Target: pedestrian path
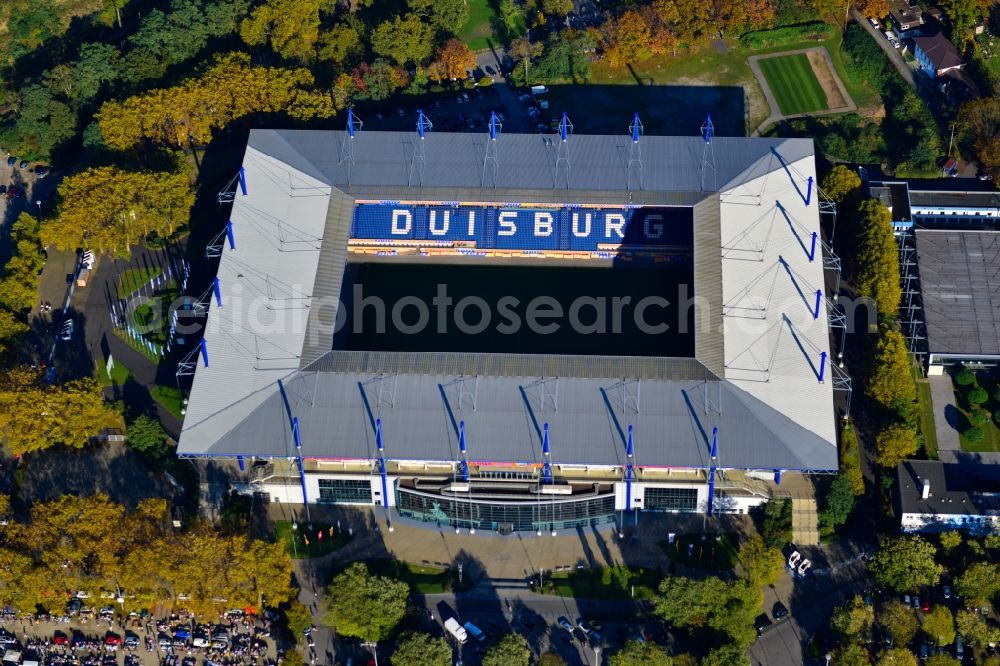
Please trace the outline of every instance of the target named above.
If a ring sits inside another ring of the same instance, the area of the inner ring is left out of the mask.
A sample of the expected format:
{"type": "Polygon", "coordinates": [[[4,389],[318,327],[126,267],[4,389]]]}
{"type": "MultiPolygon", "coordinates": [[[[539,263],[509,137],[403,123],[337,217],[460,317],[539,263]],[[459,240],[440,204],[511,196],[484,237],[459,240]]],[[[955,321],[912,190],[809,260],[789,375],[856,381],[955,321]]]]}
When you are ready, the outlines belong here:
{"type": "Polygon", "coordinates": [[[930,385],[935,429],[938,447],[939,459],[945,462],[957,462],[957,456],[961,449],[959,433],[956,428],[958,413],[955,401],[953,382],[949,374],[928,376],[927,380],[930,385]]]}

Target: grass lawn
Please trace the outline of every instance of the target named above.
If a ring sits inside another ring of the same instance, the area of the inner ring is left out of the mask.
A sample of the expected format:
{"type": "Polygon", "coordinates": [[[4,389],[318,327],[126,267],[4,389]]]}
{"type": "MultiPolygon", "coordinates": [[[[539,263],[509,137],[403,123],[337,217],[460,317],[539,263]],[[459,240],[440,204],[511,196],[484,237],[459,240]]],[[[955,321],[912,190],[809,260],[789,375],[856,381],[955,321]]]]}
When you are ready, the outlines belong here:
{"type": "Polygon", "coordinates": [[[715,571],[723,571],[732,569],[736,565],[739,546],[738,535],[734,533],[710,534],[693,533],[678,535],[675,540],[673,545],[664,540],[657,543],[670,559],[689,567],[715,571]]]}
{"type": "Polygon", "coordinates": [[[469,8],[469,19],[458,31],[457,36],[468,45],[471,50],[476,51],[489,48],[489,41],[493,40],[492,22],[495,14],[489,0],[467,0],[469,8]]]}
{"type": "Polygon", "coordinates": [[[546,582],[544,592],[558,596],[588,599],[632,599],[632,585],[636,599],[652,599],[663,575],[656,571],[639,568],[621,570],[622,579],[617,581],[612,568],[588,569],[569,572],[554,572],[546,582]]]}
{"type": "Polygon", "coordinates": [[[792,115],[827,109],[826,96],[814,73],[806,54],[794,54],[758,60],[758,63],[783,114],[792,115]]]}
{"type": "Polygon", "coordinates": [[[923,439],[924,451],[928,459],[934,460],[938,459],[938,450],[930,385],[927,381],[918,378],[916,382],[917,390],[920,429],[923,439]]]}
{"type": "Polygon", "coordinates": [[[802,48],[824,46],[828,50],[835,69],[858,108],[873,106],[879,102],[878,94],[865,79],[852,79],[847,72],[839,34],[830,40],[788,45],[771,49],[752,50],[741,47],[737,40],[728,40],[729,51],[722,53],[706,47],[693,54],[682,51],[676,56],[664,55],[617,69],[606,62],[594,63],[590,78],[583,84],[550,86],[549,99],[553,109],[568,112],[578,133],[624,133],[633,111],[638,111],[648,134],[673,135],[697,135],[707,113],[711,113],[719,136],[745,136],[769,116],[770,112],[762,91],[747,62],[748,56],[782,52],[802,48]]]}
{"type": "MultiPolygon", "coordinates": [[[[422,594],[437,594],[446,592],[455,588],[458,574],[447,568],[413,564],[396,560],[380,559],[364,561],[371,573],[394,578],[408,583],[413,591],[422,594]]],[[[463,584],[472,584],[467,575],[463,580],[463,584]]]]}
{"type": "Polygon", "coordinates": [[[298,525],[298,529],[293,530],[291,521],[277,521],[275,525],[275,539],[284,545],[289,555],[294,559],[305,559],[325,555],[345,545],[351,540],[351,536],[345,531],[337,532],[330,524],[314,523],[311,529],[307,530],[306,525],[298,525]],[[318,536],[319,532],[323,533],[322,540],[318,536]]]}
{"type": "Polygon", "coordinates": [[[96,371],[96,378],[102,387],[108,387],[113,385],[122,386],[126,383],[131,376],[130,372],[124,365],[115,360],[109,377],[105,364],[100,364],[96,371]]]}
{"type": "Polygon", "coordinates": [[[183,393],[178,389],[170,386],[156,385],[150,391],[151,396],[168,410],[172,414],[179,419],[183,418],[181,412],[183,393]]]}
{"type": "Polygon", "coordinates": [[[118,298],[123,299],[135,292],[145,285],[151,280],[163,272],[160,268],[143,267],[139,268],[129,269],[120,274],[118,286],[118,298]]]}

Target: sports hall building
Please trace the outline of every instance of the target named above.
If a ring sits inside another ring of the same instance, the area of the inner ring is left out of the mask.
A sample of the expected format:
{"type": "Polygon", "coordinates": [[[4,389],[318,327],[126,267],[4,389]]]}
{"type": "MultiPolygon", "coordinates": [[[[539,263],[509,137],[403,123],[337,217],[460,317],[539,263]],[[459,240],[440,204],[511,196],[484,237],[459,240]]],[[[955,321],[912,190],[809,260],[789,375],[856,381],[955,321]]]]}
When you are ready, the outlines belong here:
{"type": "Polygon", "coordinates": [[[241,490],[273,502],[383,506],[390,516],[497,532],[554,530],[614,521],[618,511],[747,512],[799,476],[834,472],[838,467],[834,391],[848,382],[830,356],[831,303],[825,295],[824,274],[834,264],[819,232],[821,211],[812,140],[748,138],[610,135],[398,132],[363,131],[351,121],[349,131],[252,130],[232,200],[231,219],[208,253],[219,258],[216,282],[202,300],[207,319],[203,340],[180,365],[191,392],[177,452],[184,457],[238,460],[241,490]]]}

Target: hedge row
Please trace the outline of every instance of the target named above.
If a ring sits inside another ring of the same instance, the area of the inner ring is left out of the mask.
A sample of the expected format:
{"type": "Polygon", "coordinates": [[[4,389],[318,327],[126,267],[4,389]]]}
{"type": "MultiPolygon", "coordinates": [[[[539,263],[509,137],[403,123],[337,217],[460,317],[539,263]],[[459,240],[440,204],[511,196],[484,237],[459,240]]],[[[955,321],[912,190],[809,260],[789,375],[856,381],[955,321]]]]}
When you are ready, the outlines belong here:
{"type": "Polygon", "coordinates": [[[832,38],[835,33],[834,27],[819,20],[805,23],[764,30],[745,33],[740,38],[740,42],[743,47],[756,50],[786,46],[809,41],[820,41],[832,38]]]}

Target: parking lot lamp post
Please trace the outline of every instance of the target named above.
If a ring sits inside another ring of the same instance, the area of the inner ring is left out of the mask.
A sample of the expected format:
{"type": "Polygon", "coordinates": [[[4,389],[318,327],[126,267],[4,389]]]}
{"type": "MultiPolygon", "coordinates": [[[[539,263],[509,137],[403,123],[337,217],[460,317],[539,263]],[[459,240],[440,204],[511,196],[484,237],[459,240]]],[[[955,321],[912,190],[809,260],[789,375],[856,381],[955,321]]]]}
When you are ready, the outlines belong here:
{"type": "Polygon", "coordinates": [[[600,646],[596,646],[594,647],[595,659],[595,666],[600,666],[601,647],[600,646]]]}

